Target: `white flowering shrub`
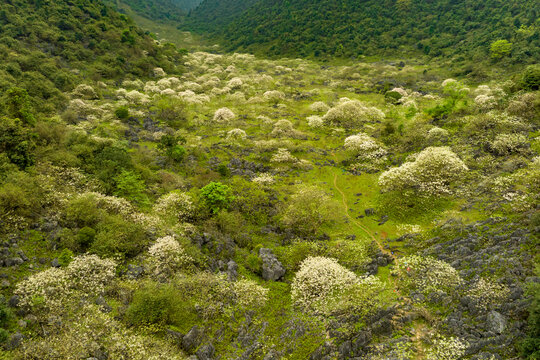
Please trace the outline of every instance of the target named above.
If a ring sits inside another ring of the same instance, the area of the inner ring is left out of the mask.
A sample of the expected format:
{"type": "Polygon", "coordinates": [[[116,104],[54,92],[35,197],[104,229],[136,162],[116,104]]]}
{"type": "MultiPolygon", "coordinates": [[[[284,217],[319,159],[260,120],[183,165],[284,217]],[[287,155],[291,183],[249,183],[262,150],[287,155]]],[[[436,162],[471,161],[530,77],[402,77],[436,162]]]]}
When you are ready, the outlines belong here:
{"type": "Polygon", "coordinates": [[[453,182],[458,180],[468,169],[461,159],[447,147],[429,147],[417,154],[414,161],[406,162],[399,167],[393,168],[383,173],[379,178],[379,185],[382,192],[413,190],[427,196],[452,193],[450,187],[453,182]]]}
{"type": "Polygon", "coordinates": [[[172,219],[175,221],[185,221],[194,215],[195,207],[193,201],[190,195],[176,190],[162,196],[157,200],[153,207],[154,213],[158,216],[172,219]]]}
{"type": "Polygon", "coordinates": [[[321,128],[324,126],[324,122],[322,118],[319,116],[314,115],[312,116],[307,117],[308,125],[310,127],[316,129],[321,128]]]}
{"type": "Polygon", "coordinates": [[[492,281],[480,278],[467,290],[466,294],[474,300],[476,307],[482,310],[487,311],[493,308],[494,306],[499,305],[510,295],[510,290],[503,284],[498,284],[492,281]]]}
{"type": "Polygon", "coordinates": [[[274,123],[273,129],[271,133],[272,136],[277,137],[291,137],[295,136],[297,132],[296,131],[293,126],[293,125],[289,120],[285,119],[281,119],[274,123]]]}
{"type": "Polygon", "coordinates": [[[180,360],[185,358],[180,354],[176,348],[167,342],[154,337],[137,335],[111,316],[101,311],[97,305],[86,305],[76,309],[72,318],[66,319],[54,327],[48,336],[44,337],[37,336],[23,342],[20,347],[16,349],[12,355],[17,359],[40,359],[44,360],[65,359],[94,359],[96,354],[106,353],[109,359],[152,360],[180,360]]]}
{"type": "Polygon", "coordinates": [[[34,311],[45,310],[56,310],[61,308],[65,300],[69,295],[66,290],[69,286],[69,280],[64,269],[54,268],[50,268],[42,271],[31,276],[27,279],[17,284],[14,294],[19,296],[19,306],[24,307],[31,307],[34,311]]]}
{"type": "Polygon", "coordinates": [[[302,235],[312,235],[316,233],[323,224],[328,223],[336,219],[337,210],[337,206],[330,196],[321,189],[316,186],[300,186],[296,192],[291,196],[286,205],[283,215],[282,222],[296,232],[302,235]]]}
{"type": "Polygon", "coordinates": [[[65,269],[65,273],[69,282],[69,287],[88,295],[103,293],[106,285],[110,283],[115,276],[116,264],[112,259],[102,259],[95,255],[82,255],[74,258],[65,269]]]}
{"type": "Polygon", "coordinates": [[[227,86],[232,89],[236,89],[241,87],[243,85],[243,81],[239,78],[238,77],[234,77],[228,81],[227,86]]]}
{"type": "Polygon", "coordinates": [[[495,138],[491,144],[491,147],[494,152],[499,155],[507,155],[521,151],[525,149],[530,145],[526,136],[522,134],[498,134],[495,138]]]}
{"type": "Polygon", "coordinates": [[[130,91],[125,94],[125,98],[132,103],[137,104],[145,104],[149,102],[149,100],[148,96],[136,90],[131,90],[133,91],[130,91]]]}
{"type": "Polygon", "coordinates": [[[384,290],[384,286],[375,276],[358,277],[352,272],[338,263],[336,259],[321,257],[308,257],[301,264],[291,285],[291,294],[294,304],[302,310],[323,315],[347,315],[354,314],[364,316],[370,313],[379,306],[381,300],[378,295],[384,290]]]}
{"type": "Polygon", "coordinates": [[[162,77],[166,76],[166,75],[165,71],[161,68],[159,67],[157,67],[153,69],[153,75],[156,77],[162,77]]]}
{"type": "Polygon", "coordinates": [[[95,255],[83,255],[75,258],[66,268],[50,268],[35,274],[17,284],[14,294],[19,296],[19,306],[29,308],[38,313],[52,311],[59,313],[72,302],[83,297],[95,296],[100,294],[104,291],[104,287],[115,277],[116,262],[108,259],[102,259],[95,255]]]}
{"type": "Polygon", "coordinates": [[[268,101],[275,103],[279,102],[281,100],[285,99],[285,95],[283,92],[276,90],[270,90],[263,93],[263,97],[268,101]]]}
{"type": "Polygon", "coordinates": [[[347,137],[344,142],[344,146],[346,150],[354,156],[360,159],[365,160],[372,160],[379,159],[385,156],[386,152],[375,140],[365,133],[358,133],[358,134],[347,137]]]}
{"type": "Polygon", "coordinates": [[[233,129],[227,132],[227,139],[230,140],[241,140],[246,138],[247,136],[246,132],[244,130],[240,129],[236,128],[238,129],[233,129]]]}
{"type": "Polygon", "coordinates": [[[145,84],[139,79],[133,80],[127,80],[127,79],[122,82],[122,86],[126,88],[133,88],[139,90],[143,89],[145,84]]]}
{"type": "Polygon", "coordinates": [[[298,159],[291,154],[287,149],[283,148],[279,148],[276,153],[272,156],[271,161],[271,162],[278,163],[294,163],[298,161],[298,159]]]}
{"type": "Polygon", "coordinates": [[[392,92],[396,92],[398,93],[403,97],[407,97],[409,95],[407,91],[405,89],[401,88],[394,88],[390,91],[392,92]]]}
{"type": "Polygon", "coordinates": [[[270,185],[276,182],[275,181],[274,177],[271,174],[267,173],[262,173],[252,179],[252,181],[258,184],[263,185],[270,185]]]}
{"type": "Polygon", "coordinates": [[[433,346],[427,350],[426,355],[426,360],[457,360],[462,359],[464,354],[467,347],[467,343],[457,338],[453,337],[446,338],[440,337],[433,341],[433,346]]]}
{"type": "Polygon", "coordinates": [[[79,84],[72,92],[72,96],[78,98],[86,99],[87,100],[91,100],[98,99],[99,97],[95,90],[92,86],[85,84],[79,84]]]}
{"type": "Polygon", "coordinates": [[[224,107],[217,110],[216,111],[212,120],[219,123],[223,123],[228,122],[234,119],[236,115],[228,108],[224,107]]]}
{"type": "Polygon", "coordinates": [[[187,267],[193,260],[185,251],[184,249],[173,236],[166,236],[156,240],[155,244],[150,247],[148,251],[148,262],[151,274],[160,278],[171,276],[175,272],[187,267]]]}
{"type": "Polygon", "coordinates": [[[322,257],[309,257],[301,263],[300,268],[296,274],[291,285],[291,294],[293,302],[299,307],[308,310],[319,310],[324,307],[325,303],[327,297],[338,295],[357,281],[357,276],[351,271],[343,267],[334,259],[322,257]]]}
{"type": "Polygon", "coordinates": [[[452,291],[456,290],[463,282],[457,271],[450,265],[443,261],[438,260],[428,256],[411,255],[401,258],[398,265],[398,270],[404,285],[414,290],[427,294],[437,290],[452,291]]]}
{"type": "Polygon", "coordinates": [[[474,101],[478,108],[482,110],[489,110],[493,108],[497,105],[497,101],[495,97],[487,95],[482,94],[475,97],[474,101]]]}
{"type": "Polygon", "coordinates": [[[449,136],[449,132],[446,130],[439,127],[434,127],[427,131],[427,138],[430,142],[434,143],[435,142],[445,142],[447,141],[449,136]]]}
{"type": "Polygon", "coordinates": [[[326,112],[330,109],[328,105],[325,103],[321,101],[320,101],[312,103],[309,107],[309,109],[314,112],[322,113],[326,112]]]}
{"type": "Polygon", "coordinates": [[[268,299],[268,289],[261,286],[255,282],[251,280],[245,279],[237,281],[233,284],[233,290],[235,294],[236,300],[236,304],[242,308],[247,309],[259,309],[264,306],[268,299]]]}
{"type": "Polygon", "coordinates": [[[230,94],[226,96],[226,100],[229,101],[236,103],[242,103],[246,101],[246,98],[244,93],[240,91],[237,91],[232,94],[230,94]]]}
{"type": "Polygon", "coordinates": [[[538,115],[538,109],[540,105],[540,95],[536,92],[532,92],[519,95],[512,99],[509,103],[506,110],[510,115],[518,116],[522,118],[527,120],[532,121],[536,119],[536,124],[540,123],[539,122],[538,115]]]}
{"type": "Polygon", "coordinates": [[[372,122],[384,120],[385,115],[382,111],[374,107],[369,107],[356,100],[347,100],[342,102],[341,102],[336,106],[332,108],[323,116],[323,120],[327,123],[340,126],[349,127],[356,127],[366,122],[372,122]]]}

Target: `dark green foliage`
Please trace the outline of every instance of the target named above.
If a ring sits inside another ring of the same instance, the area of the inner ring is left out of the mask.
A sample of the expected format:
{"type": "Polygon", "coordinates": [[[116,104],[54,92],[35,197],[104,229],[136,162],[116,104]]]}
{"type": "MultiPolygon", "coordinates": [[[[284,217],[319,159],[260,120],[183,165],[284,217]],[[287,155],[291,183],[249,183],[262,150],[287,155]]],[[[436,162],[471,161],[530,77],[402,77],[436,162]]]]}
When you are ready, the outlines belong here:
{"type": "MultiPolygon", "coordinates": [[[[151,77],[153,67],[162,67],[168,74],[177,72],[182,54],[174,48],[158,46],[153,39],[135,25],[131,20],[108,7],[101,1],[80,0],[68,1],[53,0],[48,1],[15,0],[3,3],[0,12],[0,54],[3,60],[0,66],[0,92],[4,92],[15,86],[26,90],[36,111],[43,113],[51,113],[65,106],[66,98],[62,93],[72,90],[73,86],[85,79],[97,80],[125,77],[128,73],[140,77],[151,77]]],[[[23,116],[17,116],[27,123],[32,118],[22,114],[26,111],[24,107],[18,110],[23,116]]],[[[17,92],[15,96],[24,101],[23,93],[17,92]]]]}
{"type": "Polygon", "coordinates": [[[473,56],[481,60],[488,57],[491,43],[500,39],[507,39],[513,43],[513,62],[532,62],[539,58],[540,40],[535,24],[538,5],[536,0],[492,0],[479,2],[475,0],[455,1],[442,0],[424,1],[367,0],[363,1],[346,0],[337,2],[332,0],[278,1],[263,0],[259,2],[206,0],[190,14],[184,27],[193,30],[213,33],[227,49],[246,50],[267,55],[356,57],[363,54],[370,55],[377,54],[394,55],[396,51],[433,56],[473,56]],[[531,34],[520,32],[523,26],[530,30],[531,34]]]}
{"type": "Polygon", "coordinates": [[[231,188],[219,182],[211,182],[200,190],[200,195],[203,202],[208,209],[214,214],[218,212],[222,209],[227,209],[229,205],[234,199],[231,188]]]}
{"type": "Polygon", "coordinates": [[[73,252],[70,250],[66,248],[64,249],[63,249],[59,257],[58,258],[59,263],[62,267],[66,267],[71,261],[73,257],[73,252]]]}
{"type": "Polygon", "coordinates": [[[181,25],[181,28],[188,30],[203,32],[221,32],[223,28],[241,14],[247,9],[256,4],[259,6],[258,0],[245,0],[241,1],[231,0],[203,0],[196,8],[192,10],[181,25]]]}
{"type": "Polygon", "coordinates": [[[181,162],[184,157],[186,152],[185,148],[179,145],[181,143],[185,143],[185,139],[181,137],[176,137],[172,135],[165,135],[162,136],[158,145],[158,149],[166,156],[171,160],[175,162],[181,162]]]}
{"type": "Polygon", "coordinates": [[[77,234],[77,241],[79,245],[82,249],[86,249],[87,248],[92,244],[94,240],[96,235],[96,231],[92,228],[86,226],[82,228],[81,228],[77,234]]]}
{"type": "Polygon", "coordinates": [[[126,198],[126,199],[139,206],[145,206],[149,204],[149,200],[145,192],[146,187],[144,181],[140,179],[138,175],[128,171],[122,171],[119,175],[115,177],[116,187],[115,195],[126,198]]]}
{"type": "Polygon", "coordinates": [[[0,151],[5,153],[10,161],[21,169],[25,169],[34,164],[35,134],[25,127],[19,119],[0,118],[0,151]]]}
{"type": "Polygon", "coordinates": [[[387,102],[394,104],[397,104],[398,102],[402,97],[402,96],[399,92],[393,91],[387,91],[385,94],[385,98],[387,102]]]}
{"type": "Polygon", "coordinates": [[[121,106],[115,110],[115,114],[118,119],[127,119],[129,116],[129,111],[127,107],[123,106],[121,106]]]}
{"type": "Polygon", "coordinates": [[[217,172],[223,177],[229,177],[230,175],[230,170],[226,164],[220,164],[217,168],[217,172]]]}
{"type": "Polygon", "coordinates": [[[6,113],[9,117],[21,120],[25,125],[35,125],[35,118],[31,107],[29,95],[25,89],[17,88],[10,88],[4,95],[3,100],[3,104],[6,113]]]}
{"type": "Polygon", "coordinates": [[[7,306],[5,303],[1,303],[0,306],[0,344],[2,344],[6,343],[9,338],[9,333],[6,329],[14,318],[14,317],[11,311],[7,306]]]}
{"type": "Polygon", "coordinates": [[[79,165],[86,172],[90,174],[94,174],[102,183],[106,192],[111,195],[116,189],[116,183],[115,178],[124,171],[129,171],[133,169],[132,160],[126,148],[117,144],[97,141],[88,136],[75,133],[71,133],[66,140],[66,146],[70,153],[76,157],[80,163],[79,165]]]}
{"type": "Polygon", "coordinates": [[[128,322],[136,326],[154,325],[166,325],[175,323],[177,319],[183,315],[182,302],[179,297],[179,295],[171,285],[162,285],[153,283],[149,283],[135,293],[133,300],[126,313],[126,317],[128,322]]]}
{"type": "Polygon", "coordinates": [[[530,65],[532,66],[528,66],[523,74],[521,86],[525,89],[528,90],[539,90],[540,88],[540,65],[530,65]]]}
{"type": "Polygon", "coordinates": [[[530,284],[529,292],[532,298],[529,309],[528,328],[528,333],[521,345],[523,358],[530,360],[536,360],[540,359],[540,284],[536,283],[530,284]]]}
{"type": "Polygon", "coordinates": [[[94,241],[90,247],[90,251],[102,256],[122,255],[128,257],[133,257],[139,254],[147,244],[147,238],[144,230],[142,226],[137,224],[128,222],[119,216],[110,216],[103,220],[99,225],[97,234],[94,241]]]}

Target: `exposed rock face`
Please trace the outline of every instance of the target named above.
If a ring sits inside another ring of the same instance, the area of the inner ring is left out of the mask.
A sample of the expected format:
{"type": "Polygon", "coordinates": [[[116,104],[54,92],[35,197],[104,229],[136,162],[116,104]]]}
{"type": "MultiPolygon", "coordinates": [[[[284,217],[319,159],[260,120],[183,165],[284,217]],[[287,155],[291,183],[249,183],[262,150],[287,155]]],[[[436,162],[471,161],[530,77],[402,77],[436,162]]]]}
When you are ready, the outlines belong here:
{"type": "Polygon", "coordinates": [[[259,252],[259,256],[262,261],[262,275],[263,279],[268,280],[276,281],[280,279],[284,275],[286,271],[284,267],[281,263],[276,257],[270,249],[265,248],[261,248],[259,252]]]}
{"type": "Polygon", "coordinates": [[[487,316],[487,322],[486,320],[487,329],[492,332],[496,334],[502,334],[506,328],[507,323],[505,318],[503,315],[496,311],[491,311],[487,316]]]}
{"type": "Polygon", "coordinates": [[[198,326],[193,326],[187,334],[183,337],[182,342],[182,347],[189,353],[193,353],[195,350],[200,344],[202,340],[203,332],[198,326]]]}

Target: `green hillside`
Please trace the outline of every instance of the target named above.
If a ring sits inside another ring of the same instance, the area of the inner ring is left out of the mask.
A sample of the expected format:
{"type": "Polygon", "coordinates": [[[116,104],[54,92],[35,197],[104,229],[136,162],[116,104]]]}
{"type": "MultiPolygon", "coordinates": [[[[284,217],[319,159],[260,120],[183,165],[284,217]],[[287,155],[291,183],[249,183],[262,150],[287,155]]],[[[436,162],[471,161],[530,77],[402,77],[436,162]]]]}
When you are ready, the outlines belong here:
{"type": "Polygon", "coordinates": [[[191,14],[205,26],[193,26],[193,30],[211,31],[220,37],[225,47],[230,50],[248,51],[269,55],[304,56],[333,56],[346,57],[362,55],[375,55],[394,56],[398,53],[423,54],[434,56],[472,57],[482,59],[489,54],[490,43],[502,39],[513,43],[511,55],[513,62],[531,62],[540,58],[540,47],[538,13],[540,6],[539,0],[489,0],[485,1],[469,0],[456,1],[452,0],[369,0],[361,1],[303,0],[299,1],[263,0],[232,19],[227,15],[221,16],[221,10],[228,12],[228,6],[220,1],[207,0],[191,14]]]}
{"type": "Polygon", "coordinates": [[[67,1],[34,1],[16,0],[2,3],[0,15],[0,92],[4,92],[15,85],[26,90],[35,103],[36,109],[42,112],[50,112],[62,106],[65,99],[63,92],[69,92],[81,81],[96,81],[121,78],[132,76],[147,78],[153,76],[153,69],[160,66],[168,73],[177,73],[181,54],[173,47],[157,46],[156,41],[135,25],[132,20],[108,7],[99,1],[81,0],[67,1]]]}
{"type": "Polygon", "coordinates": [[[189,13],[180,26],[181,29],[205,33],[209,33],[222,34],[224,29],[230,22],[235,20],[239,16],[247,9],[257,4],[257,0],[246,0],[242,1],[232,0],[203,0],[198,6],[189,13]]]}

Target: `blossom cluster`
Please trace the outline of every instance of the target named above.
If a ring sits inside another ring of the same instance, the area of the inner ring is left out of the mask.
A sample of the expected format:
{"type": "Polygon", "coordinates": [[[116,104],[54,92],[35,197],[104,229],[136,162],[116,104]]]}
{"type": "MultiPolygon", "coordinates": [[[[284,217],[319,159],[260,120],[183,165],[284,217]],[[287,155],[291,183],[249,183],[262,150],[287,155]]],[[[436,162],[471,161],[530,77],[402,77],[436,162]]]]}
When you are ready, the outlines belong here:
{"type": "Polygon", "coordinates": [[[40,310],[49,311],[59,311],[65,306],[67,301],[72,301],[78,298],[98,295],[104,291],[104,287],[113,279],[115,275],[116,263],[109,259],[102,259],[95,255],[82,255],[77,257],[65,268],[51,268],[32,275],[18,284],[14,292],[20,299],[19,305],[23,307],[28,307],[38,311],[40,310]]]}
{"type": "Polygon", "coordinates": [[[443,261],[438,260],[428,256],[410,255],[399,260],[398,269],[405,285],[423,293],[430,293],[439,290],[456,290],[463,282],[457,270],[450,265],[443,261]]]}
{"type": "Polygon", "coordinates": [[[382,192],[393,191],[400,191],[410,189],[415,190],[422,194],[430,196],[431,195],[447,194],[451,193],[450,186],[452,182],[458,180],[468,169],[461,159],[447,147],[428,147],[416,155],[414,161],[406,162],[399,167],[393,168],[383,173],[379,178],[379,185],[382,192]]]}
{"type": "Polygon", "coordinates": [[[148,262],[152,274],[158,277],[166,277],[171,275],[176,271],[184,268],[191,263],[193,259],[186,253],[184,249],[173,236],[166,236],[156,240],[155,244],[150,247],[148,251],[148,262]]]}

